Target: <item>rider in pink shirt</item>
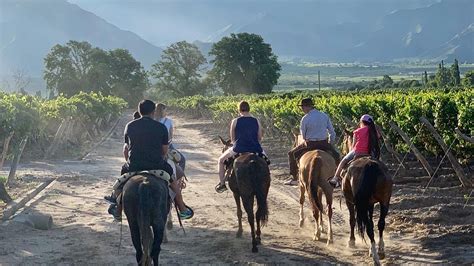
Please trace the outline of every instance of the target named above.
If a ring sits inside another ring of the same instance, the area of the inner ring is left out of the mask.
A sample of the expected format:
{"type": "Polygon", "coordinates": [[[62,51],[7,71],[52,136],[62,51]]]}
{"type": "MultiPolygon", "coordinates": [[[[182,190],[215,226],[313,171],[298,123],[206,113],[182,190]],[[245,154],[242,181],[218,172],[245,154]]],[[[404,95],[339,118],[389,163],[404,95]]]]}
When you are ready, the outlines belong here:
{"type": "Polygon", "coordinates": [[[364,114],[360,120],[360,124],[358,129],[354,130],[353,135],[353,145],[352,149],[341,161],[337,169],[334,177],[328,182],[335,187],[340,186],[341,179],[340,175],[345,166],[358,155],[370,155],[378,159],[380,151],[378,140],[378,133],[375,126],[373,119],[370,115],[364,114]]]}

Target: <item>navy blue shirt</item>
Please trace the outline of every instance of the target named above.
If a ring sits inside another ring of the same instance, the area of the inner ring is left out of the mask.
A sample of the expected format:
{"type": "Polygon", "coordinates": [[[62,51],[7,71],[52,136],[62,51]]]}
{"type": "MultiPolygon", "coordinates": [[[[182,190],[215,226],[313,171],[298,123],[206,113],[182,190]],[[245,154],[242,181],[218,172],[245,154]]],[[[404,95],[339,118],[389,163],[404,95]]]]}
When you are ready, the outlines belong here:
{"type": "Polygon", "coordinates": [[[168,132],[166,127],[161,123],[149,117],[142,117],[132,121],[126,125],[124,133],[125,141],[128,145],[129,151],[129,168],[130,172],[147,170],[166,169],[166,163],[163,157],[163,145],[168,145],[168,132]]]}
{"type": "Polygon", "coordinates": [[[252,152],[256,153],[260,153],[263,151],[261,146],[258,140],[258,136],[259,126],[257,119],[253,117],[242,116],[237,119],[235,127],[235,142],[233,147],[233,151],[237,153],[252,152]]]}

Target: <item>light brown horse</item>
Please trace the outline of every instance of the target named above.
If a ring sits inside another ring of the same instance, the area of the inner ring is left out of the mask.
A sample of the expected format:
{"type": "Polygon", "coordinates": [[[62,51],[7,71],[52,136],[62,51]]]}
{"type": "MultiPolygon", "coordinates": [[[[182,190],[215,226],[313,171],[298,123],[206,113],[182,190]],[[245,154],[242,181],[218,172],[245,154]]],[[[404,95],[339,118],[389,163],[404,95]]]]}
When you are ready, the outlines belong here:
{"type": "MultiPolygon", "coordinates": [[[[244,153],[235,159],[226,169],[226,176],[228,180],[229,187],[233,193],[237,207],[238,229],[236,236],[240,238],[243,232],[242,223],[242,217],[241,200],[247,214],[248,222],[251,228],[252,246],[252,252],[258,252],[257,245],[261,244],[261,226],[265,225],[268,219],[268,213],[267,197],[270,186],[271,179],[268,165],[264,159],[252,153],[244,153]],[[255,197],[257,202],[257,210],[254,216],[254,203],[255,197]],[[255,220],[257,227],[255,231],[255,220]]],[[[219,137],[223,145],[223,152],[233,145],[229,141],[225,141],[219,137]]]]}
{"type": "MultiPolygon", "coordinates": [[[[355,242],[354,229],[357,221],[357,229],[363,239],[365,230],[370,239],[371,245],[369,253],[373,258],[375,264],[380,265],[379,259],[383,259],[385,255],[383,236],[383,232],[385,227],[385,218],[388,213],[393,183],[392,179],[388,174],[387,168],[381,161],[373,159],[369,157],[361,157],[354,160],[350,164],[344,176],[342,183],[342,188],[346,203],[350,216],[350,225],[351,229],[350,238],[348,245],[354,248],[355,242]],[[379,244],[377,249],[374,237],[374,227],[373,218],[374,204],[378,202],[380,205],[380,216],[378,224],[379,236],[379,244]]],[[[346,134],[344,140],[344,144],[349,150],[352,146],[352,135],[346,134]]]]}
{"type": "MultiPolygon", "coordinates": [[[[308,195],[308,198],[311,204],[315,221],[315,230],[313,240],[318,241],[323,230],[323,221],[322,217],[324,212],[324,208],[322,204],[322,196],[324,193],[327,206],[328,225],[327,242],[328,245],[333,242],[332,223],[332,212],[333,190],[332,186],[328,183],[328,179],[334,175],[336,168],[336,163],[332,155],[322,150],[313,150],[305,153],[299,160],[299,177],[300,199],[300,218],[299,223],[301,228],[304,222],[304,211],[305,191],[308,195]]],[[[295,138],[295,146],[303,141],[299,134],[294,134],[295,138]]]]}

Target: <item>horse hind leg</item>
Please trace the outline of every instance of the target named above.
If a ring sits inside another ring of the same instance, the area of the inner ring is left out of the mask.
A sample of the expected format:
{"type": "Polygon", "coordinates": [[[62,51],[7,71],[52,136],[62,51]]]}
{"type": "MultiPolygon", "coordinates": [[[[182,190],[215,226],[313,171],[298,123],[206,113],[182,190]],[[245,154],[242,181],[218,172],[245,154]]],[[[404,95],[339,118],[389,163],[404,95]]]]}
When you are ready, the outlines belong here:
{"type": "Polygon", "coordinates": [[[385,251],[383,237],[383,233],[385,226],[385,219],[388,213],[388,206],[383,205],[385,204],[380,204],[380,216],[378,224],[379,235],[379,239],[378,254],[380,259],[384,259],[385,257],[385,251]]]}
{"type": "Polygon", "coordinates": [[[238,238],[242,237],[243,230],[242,225],[242,210],[241,206],[240,195],[237,193],[233,193],[237,208],[238,227],[238,232],[237,230],[236,237],[238,238]]]}
{"type": "Polygon", "coordinates": [[[319,218],[322,214],[319,210],[320,209],[315,209],[317,210],[313,210],[313,216],[315,220],[315,230],[313,240],[315,241],[319,241],[320,239],[321,233],[319,221],[320,221],[319,218]]]}
{"type": "Polygon", "coordinates": [[[168,230],[172,230],[173,228],[172,214],[172,210],[171,208],[168,214],[167,227],[168,230]]]}
{"type": "Polygon", "coordinates": [[[366,232],[371,242],[371,246],[369,250],[369,255],[372,256],[375,265],[380,265],[380,263],[378,254],[375,241],[374,230],[373,216],[374,204],[370,205],[368,209],[369,215],[368,223],[367,225],[366,232]]]}
{"type": "Polygon", "coordinates": [[[300,217],[299,222],[299,226],[301,227],[303,226],[305,217],[304,216],[304,209],[305,193],[305,189],[303,185],[301,184],[299,184],[300,192],[300,201],[299,199],[300,205],[300,210],[299,215],[300,217]]]}
{"type": "Polygon", "coordinates": [[[252,252],[254,253],[258,252],[257,243],[255,235],[255,217],[253,211],[254,202],[254,198],[251,194],[251,196],[245,197],[242,198],[243,203],[245,211],[246,211],[248,219],[248,222],[251,228],[252,246],[252,252]]]}

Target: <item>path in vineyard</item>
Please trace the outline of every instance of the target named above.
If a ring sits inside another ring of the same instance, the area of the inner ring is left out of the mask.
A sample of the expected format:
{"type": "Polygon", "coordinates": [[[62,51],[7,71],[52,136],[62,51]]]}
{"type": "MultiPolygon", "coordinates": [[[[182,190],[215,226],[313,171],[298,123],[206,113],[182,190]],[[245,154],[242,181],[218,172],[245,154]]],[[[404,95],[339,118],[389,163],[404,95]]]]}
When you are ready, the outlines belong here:
{"type": "MultiPolygon", "coordinates": [[[[187,158],[187,173],[190,180],[184,194],[187,203],[195,209],[195,218],[185,222],[186,236],[176,225],[169,235],[170,242],[162,245],[161,262],[165,264],[216,263],[314,263],[318,262],[341,263],[370,263],[367,253],[368,246],[358,239],[356,250],[347,250],[346,245],[348,238],[348,220],[346,208],[339,209],[339,201],[336,197],[334,206],[335,210],[333,227],[335,242],[330,248],[326,246],[324,234],[322,241],[312,242],[313,225],[309,209],[306,209],[306,225],[302,228],[298,228],[298,189],[284,186],[280,180],[274,178],[269,195],[270,216],[268,225],[263,228],[263,240],[258,254],[252,254],[249,227],[244,216],[244,237],[235,239],[236,223],[235,204],[231,193],[215,194],[214,189],[217,179],[215,162],[221,148],[217,140],[206,136],[198,129],[209,126],[208,122],[175,118],[176,130],[175,141],[187,158]]],[[[122,133],[129,116],[124,116],[112,136],[99,146],[82,161],[32,163],[21,166],[20,173],[28,172],[35,175],[49,175],[58,177],[57,181],[34,200],[28,210],[52,214],[55,226],[49,231],[36,230],[16,222],[3,223],[0,227],[0,264],[134,264],[134,252],[125,218],[123,226],[123,243],[118,255],[120,225],[114,222],[106,212],[107,204],[100,199],[107,194],[123,161],[121,155],[122,133]]],[[[387,263],[420,262],[434,262],[435,253],[423,251],[412,237],[402,235],[394,229],[389,229],[386,236],[387,263]]]]}

